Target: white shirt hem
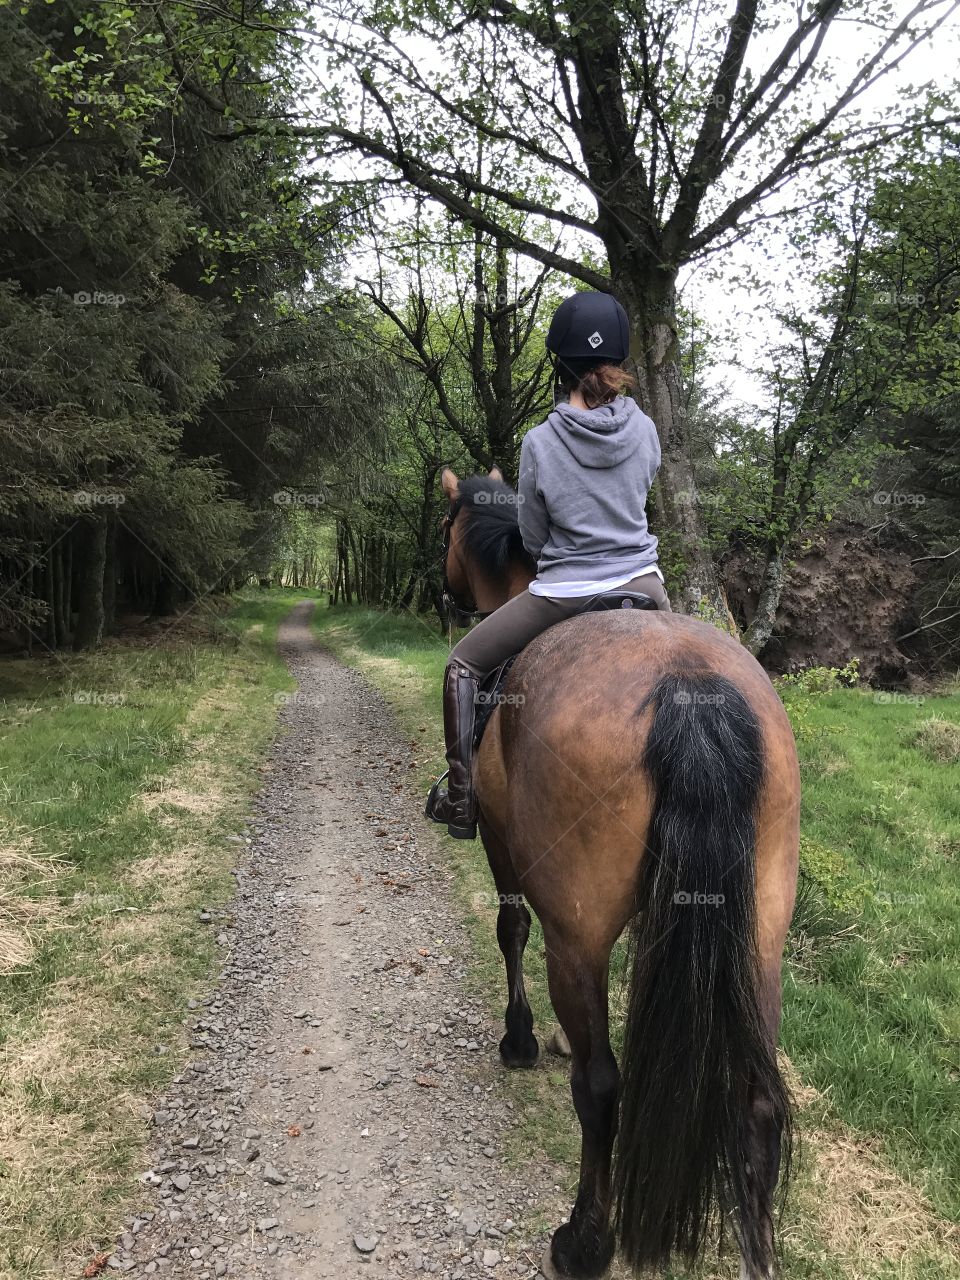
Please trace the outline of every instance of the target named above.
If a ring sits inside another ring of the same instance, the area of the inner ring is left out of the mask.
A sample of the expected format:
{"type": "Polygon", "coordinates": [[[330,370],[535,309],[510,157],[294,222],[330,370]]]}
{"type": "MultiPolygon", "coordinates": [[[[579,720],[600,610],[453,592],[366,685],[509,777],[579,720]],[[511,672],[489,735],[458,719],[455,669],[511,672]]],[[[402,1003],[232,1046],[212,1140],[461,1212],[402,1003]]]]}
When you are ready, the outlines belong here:
{"type": "Polygon", "coordinates": [[[644,574],[653,573],[664,583],[663,575],[654,563],[611,578],[600,580],[574,580],[566,582],[545,583],[537,579],[530,583],[528,590],[533,595],[550,597],[560,599],[586,597],[613,590],[644,574]]]}

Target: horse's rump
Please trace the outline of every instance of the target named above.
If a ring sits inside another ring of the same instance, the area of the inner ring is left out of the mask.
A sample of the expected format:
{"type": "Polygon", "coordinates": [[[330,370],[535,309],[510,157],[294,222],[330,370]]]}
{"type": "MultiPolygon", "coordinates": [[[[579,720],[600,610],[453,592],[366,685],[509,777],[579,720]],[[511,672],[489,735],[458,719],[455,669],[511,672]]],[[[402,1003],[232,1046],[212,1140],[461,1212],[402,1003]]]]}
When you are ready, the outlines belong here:
{"type": "MultiPolygon", "coordinates": [[[[553,883],[533,874],[533,866],[549,857],[557,880],[563,879],[566,890],[592,898],[596,910],[588,911],[581,899],[581,918],[586,929],[592,915],[616,936],[630,918],[639,860],[644,847],[654,799],[650,776],[643,766],[644,744],[652,722],[651,693],[661,679],[675,673],[713,672],[732,681],[760,721],[764,752],[773,765],[772,779],[795,766],[792,733],[779,699],[758,662],[736,641],[712,626],[681,615],[662,612],[615,611],[573,618],[544,631],[519,656],[504,688],[505,700],[495,713],[479,753],[477,771],[481,807],[492,827],[510,834],[511,854],[534,906],[553,883]]],[[[775,808],[777,798],[766,789],[761,802],[775,808]]]]}

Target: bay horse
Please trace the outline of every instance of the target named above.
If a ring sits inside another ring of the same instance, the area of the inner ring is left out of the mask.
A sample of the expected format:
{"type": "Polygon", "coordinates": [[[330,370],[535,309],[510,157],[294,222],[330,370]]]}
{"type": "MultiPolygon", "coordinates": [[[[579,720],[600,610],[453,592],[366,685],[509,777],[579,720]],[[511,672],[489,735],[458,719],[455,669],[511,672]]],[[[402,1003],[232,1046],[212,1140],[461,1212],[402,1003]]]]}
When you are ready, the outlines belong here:
{"type": "MultiPolygon", "coordinates": [[[[580,615],[547,629],[518,656],[479,746],[474,766],[480,833],[500,898],[496,936],[506,964],[508,999],[500,1057],[508,1067],[533,1067],[539,1054],[521,964],[534,910],[543,928],[550,1000],[572,1050],[571,1088],[582,1136],[579,1189],[569,1220],[553,1233],[546,1266],[567,1277],[597,1277],[606,1270],[617,1248],[633,1269],[665,1267],[674,1255],[691,1263],[701,1257],[715,1227],[730,1226],[741,1254],[741,1280],[769,1280],[775,1267],[774,1198],[789,1171],[792,1105],[775,1055],[781,1012],[781,957],[795,899],[799,838],[799,768],[791,725],[766,673],[739,641],[698,619],[667,612],[622,609],[580,615]],[[609,962],[613,946],[628,924],[631,929],[626,1025],[619,1067],[611,1047],[608,1011],[609,962]]],[[[528,585],[536,571],[520,540],[515,493],[496,471],[461,481],[447,468],[440,477],[449,506],[444,520],[445,580],[454,601],[464,611],[490,612],[528,585]]]]}

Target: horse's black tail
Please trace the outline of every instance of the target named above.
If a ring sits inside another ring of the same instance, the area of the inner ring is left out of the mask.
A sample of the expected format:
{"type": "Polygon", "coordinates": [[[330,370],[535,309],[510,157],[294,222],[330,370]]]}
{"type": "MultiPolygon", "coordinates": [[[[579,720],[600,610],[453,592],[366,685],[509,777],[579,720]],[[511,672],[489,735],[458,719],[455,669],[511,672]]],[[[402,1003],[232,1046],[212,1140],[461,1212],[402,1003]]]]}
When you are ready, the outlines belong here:
{"type": "Polygon", "coordinates": [[[623,1054],[619,1132],[614,1173],[615,1224],[624,1258],[636,1268],[664,1266],[674,1252],[692,1261],[702,1253],[711,1224],[717,1217],[731,1223],[752,1274],[765,1274],[770,1264],[770,1222],[757,1212],[755,1185],[751,1192],[748,1147],[751,1101],[762,1097],[785,1142],[789,1168],[790,1103],[761,1010],[756,934],[755,877],[755,815],[764,773],[762,738],[758,720],[737,687],[719,674],[664,676],[650,696],[655,712],[643,759],[655,789],[655,806],[638,889],[638,912],[633,929],[629,1005],[623,1054]]]}

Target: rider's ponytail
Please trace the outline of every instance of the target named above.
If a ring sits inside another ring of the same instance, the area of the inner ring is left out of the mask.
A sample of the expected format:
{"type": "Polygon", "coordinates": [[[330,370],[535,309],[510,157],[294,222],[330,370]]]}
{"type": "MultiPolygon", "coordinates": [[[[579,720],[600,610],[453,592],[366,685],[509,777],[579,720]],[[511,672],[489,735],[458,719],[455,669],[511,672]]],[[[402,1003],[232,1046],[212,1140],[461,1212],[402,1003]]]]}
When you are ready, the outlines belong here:
{"type": "Polygon", "coordinates": [[[607,363],[596,366],[583,375],[579,382],[578,389],[588,407],[592,408],[608,403],[620,395],[625,394],[636,385],[636,379],[625,369],[617,365],[607,363]]]}
{"type": "Polygon", "coordinates": [[[578,391],[589,409],[612,402],[618,395],[627,394],[636,384],[636,379],[626,369],[612,362],[590,363],[585,360],[566,359],[558,361],[558,372],[560,384],[565,392],[578,391]]]}

